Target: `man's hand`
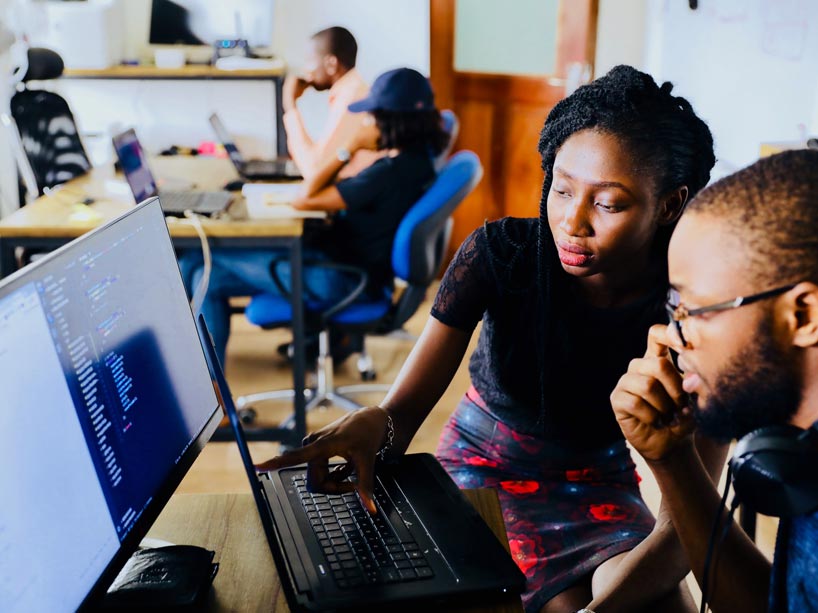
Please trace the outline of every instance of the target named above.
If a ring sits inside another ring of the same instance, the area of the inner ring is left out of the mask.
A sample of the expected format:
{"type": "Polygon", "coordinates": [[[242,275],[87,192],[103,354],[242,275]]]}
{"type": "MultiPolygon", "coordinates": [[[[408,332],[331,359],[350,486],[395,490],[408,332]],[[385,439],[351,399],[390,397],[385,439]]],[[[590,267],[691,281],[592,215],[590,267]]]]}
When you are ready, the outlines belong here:
{"type": "Polygon", "coordinates": [[[354,152],[360,149],[377,150],[380,137],[380,132],[372,117],[366,117],[359,124],[353,135],[351,137],[347,147],[350,152],[354,152]]]}
{"type": "Polygon", "coordinates": [[[282,90],[282,107],[285,113],[295,108],[296,102],[311,85],[311,83],[301,77],[294,75],[288,75],[285,79],[282,90]]]}
{"type": "Polygon", "coordinates": [[[666,325],[653,325],[649,331],[648,344],[644,357],[632,360],[626,374],[622,376],[610,397],[616,418],[624,435],[633,447],[648,461],[660,461],[681,444],[691,442],[694,425],[687,403],[687,397],[682,387],[682,378],[671,363],[668,352],[669,342],[666,325]]]}

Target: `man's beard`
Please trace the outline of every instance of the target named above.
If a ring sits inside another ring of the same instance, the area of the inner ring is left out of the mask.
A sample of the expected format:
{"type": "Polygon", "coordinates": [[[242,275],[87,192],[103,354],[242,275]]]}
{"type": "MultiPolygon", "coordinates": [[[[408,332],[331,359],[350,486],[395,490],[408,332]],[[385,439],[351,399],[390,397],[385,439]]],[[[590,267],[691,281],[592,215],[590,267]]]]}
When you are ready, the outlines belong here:
{"type": "Polygon", "coordinates": [[[739,438],[762,427],[787,423],[797,410],[801,399],[800,381],[796,373],[792,358],[774,344],[771,321],[766,318],[759,326],[755,335],[746,337],[755,339],[755,347],[748,347],[738,354],[730,367],[716,378],[710,396],[705,405],[699,406],[697,394],[691,395],[690,404],[698,428],[703,434],[720,441],[726,442],[734,438],[739,438]]]}

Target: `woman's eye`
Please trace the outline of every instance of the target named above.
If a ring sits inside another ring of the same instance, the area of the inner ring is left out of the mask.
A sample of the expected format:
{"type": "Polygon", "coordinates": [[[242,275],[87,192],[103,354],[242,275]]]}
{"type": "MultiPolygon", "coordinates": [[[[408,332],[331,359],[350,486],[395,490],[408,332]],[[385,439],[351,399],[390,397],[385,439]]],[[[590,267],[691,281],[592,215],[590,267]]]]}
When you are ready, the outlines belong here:
{"type": "Polygon", "coordinates": [[[607,212],[619,212],[622,208],[621,206],[613,204],[608,204],[600,202],[596,202],[596,206],[607,212]]]}
{"type": "Polygon", "coordinates": [[[552,188],[552,192],[553,191],[558,195],[562,197],[566,197],[570,194],[565,190],[557,188],[552,188]]]}

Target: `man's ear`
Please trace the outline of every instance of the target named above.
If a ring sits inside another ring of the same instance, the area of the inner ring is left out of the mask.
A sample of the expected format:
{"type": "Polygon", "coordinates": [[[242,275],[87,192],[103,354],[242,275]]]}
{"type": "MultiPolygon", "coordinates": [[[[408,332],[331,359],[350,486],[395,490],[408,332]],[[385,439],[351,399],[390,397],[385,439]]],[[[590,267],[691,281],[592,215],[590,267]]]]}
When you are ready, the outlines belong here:
{"type": "Polygon", "coordinates": [[[324,65],[327,75],[331,77],[335,75],[338,71],[338,58],[334,55],[330,54],[326,54],[324,58],[324,65]]]}
{"type": "Polygon", "coordinates": [[[803,282],[798,284],[786,294],[786,324],[792,336],[792,345],[803,348],[818,346],[818,285],[811,282],[803,282]]]}
{"type": "Polygon", "coordinates": [[[664,195],[661,199],[660,206],[659,225],[669,225],[676,222],[682,213],[687,202],[689,194],[688,186],[681,186],[664,195]]]}

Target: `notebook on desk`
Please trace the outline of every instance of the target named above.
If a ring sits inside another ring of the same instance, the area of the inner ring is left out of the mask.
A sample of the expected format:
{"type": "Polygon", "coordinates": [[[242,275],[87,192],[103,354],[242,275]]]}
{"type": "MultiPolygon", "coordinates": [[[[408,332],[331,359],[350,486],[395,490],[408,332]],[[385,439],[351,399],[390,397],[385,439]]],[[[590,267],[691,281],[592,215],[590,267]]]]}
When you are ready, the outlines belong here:
{"type": "Polygon", "coordinates": [[[380,465],[376,471],[375,497],[378,514],[373,517],[363,507],[356,494],[323,495],[308,491],[305,466],[256,473],[232,398],[201,315],[197,322],[207,360],[231,424],[289,607],[294,611],[363,610],[414,601],[439,605],[476,597],[484,598],[522,591],[526,579],[496,537],[435,459],[429,454],[406,455],[398,462],[380,465]]]}
{"type": "Polygon", "coordinates": [[[188,210],[198,214],[210,216],[225,211],[233,199],[233,195],[226,191],[173,191],[159,190],[155,179],[149,168],[144,151],[133,129],[130,129],[113,137],[113,146],[129,186],[137,203],[160,195],[162,210],[166,215],[181,216],[188,210]]]}
{"type": "Polygon", "coordinates": [[[238,148],[234,140],[217,114],[213,113],[209,118],[211,125],[237,171],[241,176],[249,180],[298,180],[302,178],[301,174],[293,161],[286,158],[280,158],[272,160],[259,160],[253,159],[247,160],[238,148]]]}

